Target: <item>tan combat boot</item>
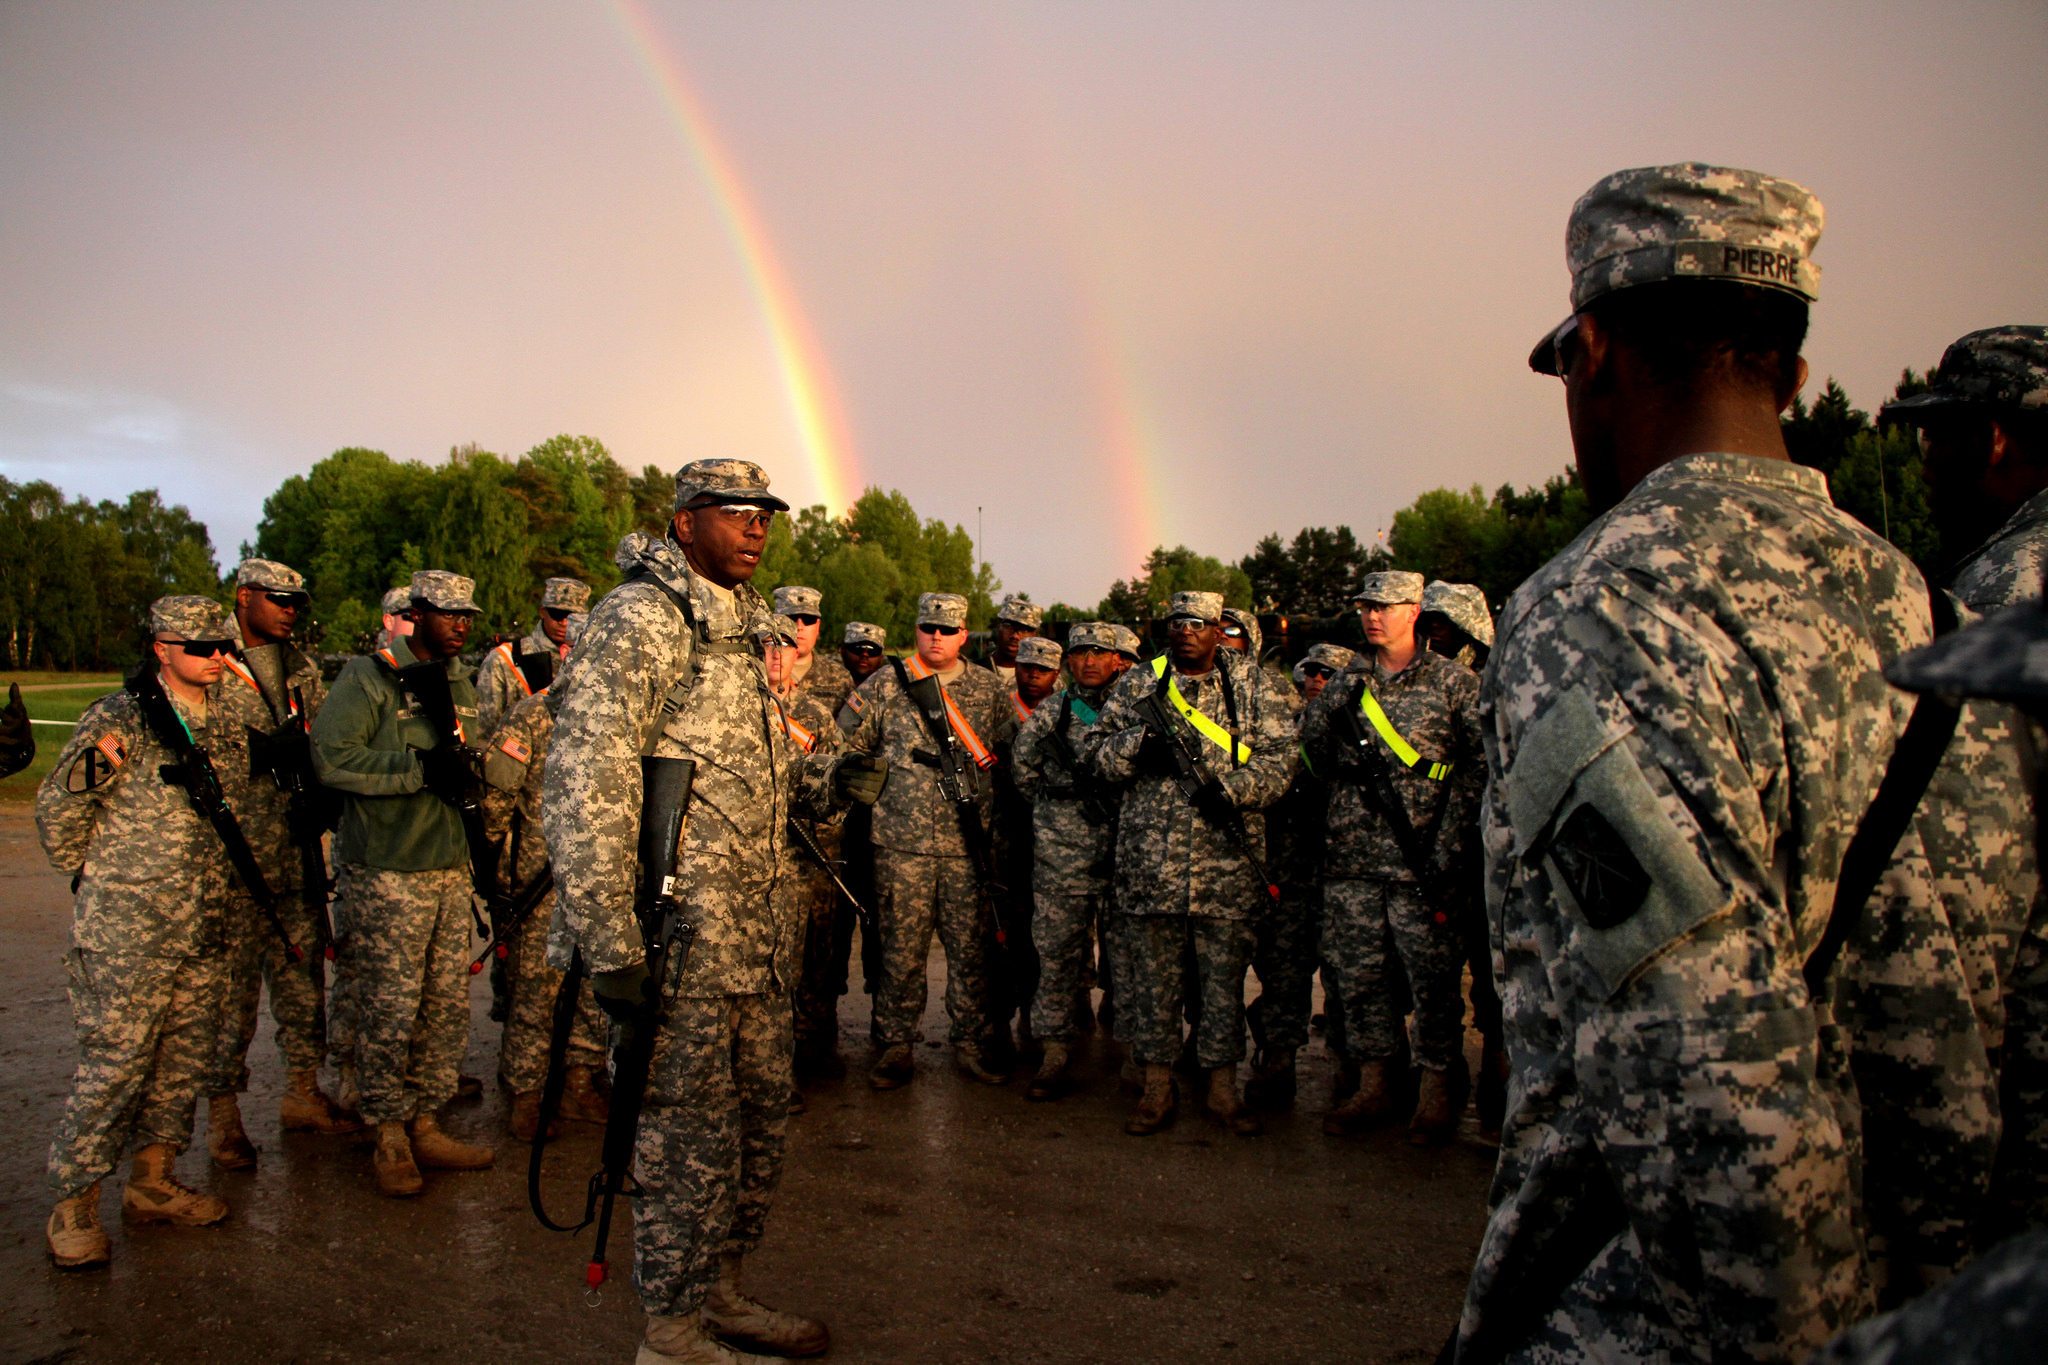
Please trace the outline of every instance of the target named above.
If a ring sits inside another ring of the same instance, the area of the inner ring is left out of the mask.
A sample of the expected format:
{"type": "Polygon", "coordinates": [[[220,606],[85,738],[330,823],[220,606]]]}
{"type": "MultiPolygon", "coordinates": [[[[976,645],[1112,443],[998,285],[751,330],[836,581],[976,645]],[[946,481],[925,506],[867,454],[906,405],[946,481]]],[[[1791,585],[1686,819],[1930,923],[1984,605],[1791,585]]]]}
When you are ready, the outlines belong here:
{"type": "Polygon", "coordinates": [[[802,1357],[821,1354],[830,1347],[830,1332],[822,1322],[788,1312],[772,1309],[744,1293],[739,1285],[743,1256],[727,1253],[720,1258],[720,1277],[709,1291],[703,1309],[703,1322],[710,1333],[727,1345],[783,1357],[802,1357]]]}
{"type": "Polygon", "coordinates": [[[906,1042],[887,1046],[869,1073],[869,1082],[872,1088],[882,1090],[899,1088],[914,1079],[915,1071],[911,1045],[906,1042]]]}
{"type": "Polygon", "coordinates": [[[378,1123],[373,1164],[380,1192],[388,1197],[411,1197],[422,1193],[424,1184],[403,1122],[387,1121],[378,1123]]]}
{"type": "Polygon", "coordinates": [[[99,1218],[101,1183],[97,1181],[85,1189],[57,1203],[46,1225],[46,1239],[53,1262],[59,1269],[83,1269],[106,1264],[110,1258],[110,1244],[99,1218]]]}
{"type": "Polygon", "coordinates": [[[352,1064],[344,1063],[337,1068],[338,1079],[336,1101],[337,1107],[346,1113],[357,1114],[360,1109],[360,1087],[356,1069],[352,1064]]]}
{"type": "Polygon", "coordinates": [[[1238,1089],[1235,1064],[1210,1068],[1204,1105],[1233,1135],[1253,1136],[1263,1133],[1263,1126],[1257,1115],[1243,1104],[1238,1089]]]}
{"type": "Polygon", "coordinates": [[[738,1352],[726,1347],[708,1335],[702,1312],[676,1316],[648,1315],[645,1337],[636,1354],[634,1365],[774,1365],[774,1358],[738,1352]]]}
{"type": "Polygon", "coordinates": [[[1007,1082],[1008,1077],[997,1070],[991,1069],[987,1056],[980,1048],[970,1044],[961,1044],[955,1051],[956,1064],[961,1072],[984,1084],[1002,1085],[1007,1082]]]}
{"type": "MultiPolygon", "coordinates": [[[[514,1096],[508,1112],[508,1126],[511,1134],[518,1142],[530,1144],[538,1131],[542,1101],[542,1091],[523,1091],[514,1096]]],[[[550,1121],[546,1136],[550,1141],[559,1136],[558,1124],[550,1121]]]]}
{"type": "Polygon", "coordinates": [[[1172,1124],[1176,1115],[1177,1087],[1171,1066],[1145,1065],[1143,1069],[1143,1091],[1137,1107],[1123,1129],[1130,1135],[1151,1135],[1172,1124]]]}
{"type": "Polygon", "coordinates": [[[441,1129],[435,1116],[421,1113],[411,1122],[410,1133],[413,1156],[420,1167],[434,1169],[465,1170],[486,1169],[494,1164],[495,1152],[489,1147],[461,1142],[441,1129]]]}
{"type": "Polygon", "coordinates": [[[1074,1091],[1074,1082],[1068,1071],[1070,1060],[1068,1045],[1064,1041],[1048,1040],[1043,1045],[1043,1052],[1038,1070],[1032,1078],[1026,1093],[1027,1100],[1041,1102],[1056,1100],[1074,1091]]]}
{"type": "Polygon", "coordinates": [[[158,1143],[141,1148],[132,1159],[130,1178],[123,1194],[124,1215],[137,1222],[166,1222],[182,1226],[208,1226],[226,1219],[229,1209],[224,1200],[189,1188],[178,1181],[174,1174],[175,1151],[169,1144],[158,1143]]]}
{"type": "Polygon", "coordinates": [[[341,1135],[359,1131],[364,1126],[357,1116],[340,1108],[319,1089],[317,1070],[294,1070],[289,1074],[287,1088],[280,1101],[280,1122],[283,1129],[291,1131],[309,1131],[325,1135],[341,1135]]]}
{"type": "Polygon", "coordinates": [[[1392,1113],[1393,1099],[1390,1090],[1387,1064],[1383,1061],[1360,1063],[1358,1085],[1349,1097],[1326,1113],[1323,1120],[1323,1130],[1330,1135],[1347,1135],[1361,1130],[1388,1117],[1392,1113]]]}
{"type": "Polygon", "coordinates": [[[208,1097],[208,1148],[213,1160],[224,1169],[232,1170],[254,1168],[258,1162],[257,1150],[246,1134],[239,1114],[238,1097],[233,1092],[208,1097]]]}
{"type": "Polygon", "coordinates": [[[1446,1072],[1422,1067],[1420,1071],[1417,1104],[1409,1124],[1408,1142],[1420,1146],[1442,1145],[1449,1142],[1455,1134],[1457,1118],[1453,1111],[1451,1084],[1446,1072]]]}
{"type": "Polygon", "coordinates": [[[597,1086],[595,1069],[587,1065],[572,1065],[566,1068],[564,1090],[559,1111],[560,1118],[600,1125],[607,1124],[609,1117],[609,1104],[604,1092],[597,1086]]]}

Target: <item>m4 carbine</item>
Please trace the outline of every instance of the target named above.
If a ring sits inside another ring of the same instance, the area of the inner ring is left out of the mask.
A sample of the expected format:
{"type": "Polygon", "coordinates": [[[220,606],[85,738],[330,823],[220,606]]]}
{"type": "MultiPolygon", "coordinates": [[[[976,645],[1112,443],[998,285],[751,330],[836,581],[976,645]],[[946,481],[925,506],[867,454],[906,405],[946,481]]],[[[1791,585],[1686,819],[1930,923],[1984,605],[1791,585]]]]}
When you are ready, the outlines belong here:
{"type": "Polygon", "coordinates": [[[267,775],[288,795],[287,822],[290,839],[299,853],[305,897],[325,940],[323,954],[330,961],[335,955],[334,936],[327,916],[331,886],[323,844],[323,831],[332,826],[334,805],[331,794],[318,780],[312,765],[310,739],[303,722],[294,716],[269,733],[247,727],[252,776],[267,775]]]}
{"type": "MultiPolygon", "coordinates": [[[[456,713],[446,667],[442,661],[424,661],[397,670],[398,682],[419,713],[436,730],[436,749],[422,752],[422,761],[429,773],[428,789],[458,811],[470,855],[473,888],[488,905],[496,883],[497,850],[486,833],[479,795],[480,767],[476,750],[468,745],[456,713]],[[436,779],[436,768],[446,764],[454,770],[454,777],[436,779]],[[445,752],[450,757],[431,760],[424,755],[445,752]]],[[[493,937],[492,929],[471,905],[478,932],[486,941],[493,937]]]]}
{"type": "Polygon", "coordinates": [[[1172,778],[1195,811],[1210,824],[1226,834],[1272,899],[1279,900],[1279,888],[1253,847],[1243,816],[1217,778],[1202,767],[1193,741],[1169,712],[1161,694],[1170,673],[1162,675],[1162,687],[1143,694],[1133,709],[1150,736],[1155,736],[1170,761],[1172,778]]]}

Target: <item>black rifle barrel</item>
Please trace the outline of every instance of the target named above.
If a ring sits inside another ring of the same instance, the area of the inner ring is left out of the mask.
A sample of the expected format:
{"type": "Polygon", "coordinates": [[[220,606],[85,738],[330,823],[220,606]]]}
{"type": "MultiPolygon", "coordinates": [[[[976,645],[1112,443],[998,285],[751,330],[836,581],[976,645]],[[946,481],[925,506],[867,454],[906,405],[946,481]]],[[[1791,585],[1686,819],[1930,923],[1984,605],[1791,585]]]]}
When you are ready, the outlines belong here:
{"type": "Polygon", "coordinates": [[[1204,774],[1191,741],[1169,714],[1157,690],[1141,697],[1134,708],[1145,727],[1162,737],[1175,764],[1175,782],[1198,814],[1227,835],[1272,899],[1279,900],[1280,889],[1251,845],[1249,831],[1242,816],[1217,779],[1204,774]]]}

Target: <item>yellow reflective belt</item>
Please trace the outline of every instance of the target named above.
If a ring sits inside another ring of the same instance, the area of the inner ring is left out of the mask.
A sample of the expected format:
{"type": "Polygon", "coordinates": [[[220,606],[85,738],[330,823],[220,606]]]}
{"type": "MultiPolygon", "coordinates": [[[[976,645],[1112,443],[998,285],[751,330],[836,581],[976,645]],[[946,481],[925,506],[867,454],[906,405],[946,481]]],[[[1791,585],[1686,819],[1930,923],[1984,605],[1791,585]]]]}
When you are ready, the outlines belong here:
{"type": "MultiPolygon", "coordinates": [[[[1250,763],[1252,755],[1250,749],[1241,742],[1234,743],[1229,732],[1189,704],[1181,694],[1175,682],[1168,682],[1168,696],[1179,715],[1184,719],[1203,737],[1233,756],[1238,764],[1250,763]]],[[[1163,655],[1153,659],[1152,665],[1155,676],[1164,676],[1168,659],[1163,655]]]]}
{"type": "MultiPolygon", "coordinates": [[[[1382,740],[1401,763],[1411,770],[1419,769],[1423,762],[1422,757],[1396,730],[1369,687],[1361,687],[1360,708],[1382,740]]],[[[1442,781],[1452,770],[1453,764],[1432,762],[1423,770],[1431,780],[1442,781]]]]}

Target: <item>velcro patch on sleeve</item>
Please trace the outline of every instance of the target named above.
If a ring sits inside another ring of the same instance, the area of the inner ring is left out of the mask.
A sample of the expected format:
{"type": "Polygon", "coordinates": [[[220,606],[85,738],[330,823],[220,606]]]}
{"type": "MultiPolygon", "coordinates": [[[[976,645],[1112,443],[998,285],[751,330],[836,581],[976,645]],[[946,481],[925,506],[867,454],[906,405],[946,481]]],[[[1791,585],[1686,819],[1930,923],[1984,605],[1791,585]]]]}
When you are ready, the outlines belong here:
{"type": "Polygon", "coordinates": [[[117,734],[109,733],[79,755],[66,774],[65,787],[69,794],[84,794],[109,781],[127,760],[126,748],[117,734]]]}
{"type": "Polygon", "coordinates": [[[532,752],[530,747],[515,737],[509,736],[502,740],[499,747],[503,752],[522,764],[530,761],[532,752]]]}
{"type": "Polygon", "coordinates": [[[857,714],[864,709],[864,705],[857,692],[849,695],[844,705],[857,714]]]}

